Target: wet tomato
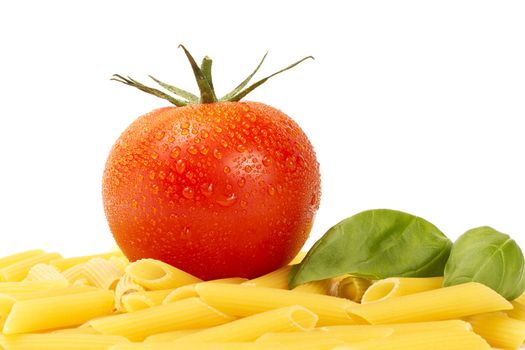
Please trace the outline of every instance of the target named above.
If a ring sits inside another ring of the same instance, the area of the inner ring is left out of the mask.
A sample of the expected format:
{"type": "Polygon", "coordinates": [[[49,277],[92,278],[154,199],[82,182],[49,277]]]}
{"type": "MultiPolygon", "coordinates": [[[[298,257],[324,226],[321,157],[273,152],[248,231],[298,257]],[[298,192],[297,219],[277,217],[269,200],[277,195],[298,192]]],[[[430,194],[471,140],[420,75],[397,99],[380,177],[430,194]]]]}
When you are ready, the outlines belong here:
{"type": "MultiPolygon", "coordinates": [[[[298,252],[308,237],[320,200],[320,180],[319,167],[312,146],[304,133],[296,123],[282,112],[265,104],[250,102],[240,102],[234,98],[216,100],[212,89],[204,91],[215,98],[208,101],[201,91],[201,100],[193,104],[186,100],[175,100],[179,106],[161,108],[141,116],[126,129],[114,145],[109,155],[103,177],[103,193],[104,207],[110,228],[121,249],[132,261],[143,258],[159,259],[205,280],[234,276],[252,278],[273,270],[289,262],[298,252]]],[[[208,87],[213,87],[204,62],[201,68],[196,67],[190,54],[184,49],[197,73],[201,72],[208,82],[208,87]]],[[[117,76],[120,81],[152,93],[151,89],[131,79],[117,76]]],[[[186,93],[185,98],[195,101],[194,97],[186,93]]]]}

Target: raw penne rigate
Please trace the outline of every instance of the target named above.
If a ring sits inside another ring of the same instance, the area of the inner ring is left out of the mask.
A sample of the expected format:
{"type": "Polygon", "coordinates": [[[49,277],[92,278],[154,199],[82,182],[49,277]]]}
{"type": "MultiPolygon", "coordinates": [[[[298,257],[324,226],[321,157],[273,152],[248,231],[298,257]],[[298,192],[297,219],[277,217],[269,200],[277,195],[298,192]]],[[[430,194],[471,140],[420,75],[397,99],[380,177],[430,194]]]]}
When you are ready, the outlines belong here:
{"type": "Polygon", "coordinates": [[[220,350],[332,350],[435,349],[470,350],[497,348],[516,349],[525,341],[525,295],[509,302],[491,289],[481,284],[471,282],[450,287],[442,287],[442,278],[391,278],[374,281],[347,275],[301,285],[292,290],[287,289],[288,265],[266,275],[250,280],[231,278],[204,282],[189,274],[157,260],[145,259],[131,263],[119,252],[64,258],[58,254],[33,250],[0,258],[0,350],[159,350],[163,349],[220,350]]]}

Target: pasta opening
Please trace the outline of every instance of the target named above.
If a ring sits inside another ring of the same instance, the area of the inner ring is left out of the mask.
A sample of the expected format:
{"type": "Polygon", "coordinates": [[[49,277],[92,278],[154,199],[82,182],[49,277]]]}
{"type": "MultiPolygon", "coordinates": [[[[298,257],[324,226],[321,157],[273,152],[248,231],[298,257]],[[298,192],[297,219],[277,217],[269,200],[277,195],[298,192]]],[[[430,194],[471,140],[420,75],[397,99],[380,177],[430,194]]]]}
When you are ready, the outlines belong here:
{"type": "Polygon", "coordinates": [[[307,309],[300,307],[292,308],[289,315],[290,319],[295,327],[303,331],[310,330],[314,328],[318,320],[318,316],[307,309]]]}
{"type": "Polygon", "coordinates": [[[345,311],[348,317],[356,323],[354,324],[361,325],[369,325],[372,323],[368,321],[368,320],[361,316],[356,313],[353,309],[356,306],[351,306],[347,308],[346,307],[345,311]]]}
{"type": "Polygon", "coordinates": [[[141,295],[129,294],[122,297],[122,304],[127,312],[131,312],[136,311],[154,306],[156,304],[155,303],[145,296],[141,295]]]}
{"type": "Polygon", "coordinates": [[[132,275],[136,278],[146,280],[157,280],[162,278],[168,275],[168,272],[159,264],[153,264],[148,260],[139,260],[133,264],[128,266],[128,273],[132,275]]]}
{"type": "Polygon", "coordinates": [[[385,279],[377,282],[371,285],[366,291],[363,295],[361,300],[362,304],[379,301],[387,298],[398,289],[399,285],[399,280],[394,278],[388,278],[390,279],[385,279]]]}

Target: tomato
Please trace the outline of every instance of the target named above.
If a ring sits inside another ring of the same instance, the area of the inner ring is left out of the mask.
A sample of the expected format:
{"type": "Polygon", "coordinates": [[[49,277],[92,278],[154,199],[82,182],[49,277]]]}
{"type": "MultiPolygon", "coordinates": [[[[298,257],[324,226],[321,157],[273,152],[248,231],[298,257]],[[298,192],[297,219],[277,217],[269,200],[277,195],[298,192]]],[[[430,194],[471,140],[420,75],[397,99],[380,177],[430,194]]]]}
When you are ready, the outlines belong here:
{"type": "Polygon", "coordinates": [[[252,102],[216,102],[191,104],[186,106],[160,108],[140,117],[127,128],[113,146],[108,158],[103,177],[103,195],[104,207],[110,229],[121,249],[131,261],[143,258],[159,259],[205,280],[234,276],[252,278],[274,270],[288,263],[298,252],[308,237],[320,199],[320,178],[319,167],[313,148],[305,134],[296,123],[282,112],[265,104],[252,102]]]}

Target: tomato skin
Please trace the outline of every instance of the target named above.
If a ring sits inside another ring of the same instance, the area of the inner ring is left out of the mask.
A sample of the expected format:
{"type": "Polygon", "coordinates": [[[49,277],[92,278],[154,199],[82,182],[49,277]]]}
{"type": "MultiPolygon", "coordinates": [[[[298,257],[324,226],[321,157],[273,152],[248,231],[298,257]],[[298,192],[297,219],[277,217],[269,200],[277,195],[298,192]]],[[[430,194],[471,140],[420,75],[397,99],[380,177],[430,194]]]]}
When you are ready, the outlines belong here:
{"type": "Polygon", "coordinates": [[[251,278],[267,273],[289,262],[298,252],[308,237],[320,199],[320,179],[319,166],[311,144],[299,126],[281,111],[260,103],[250,102],[221,102],[180,107],[168,107],[155,110],[138,118],[124,131],[111,150],[103,175],[103,195],[104,207],[110,228],[119,246],[131,261],[143,258],[159,259],[205,280],[235,276],[251,278]]]}

